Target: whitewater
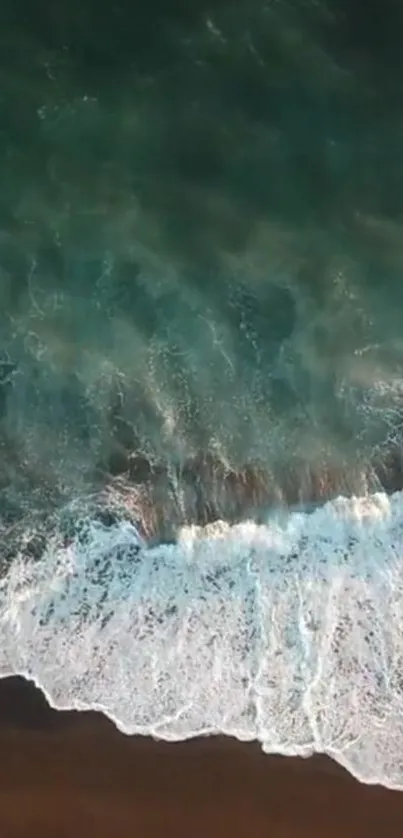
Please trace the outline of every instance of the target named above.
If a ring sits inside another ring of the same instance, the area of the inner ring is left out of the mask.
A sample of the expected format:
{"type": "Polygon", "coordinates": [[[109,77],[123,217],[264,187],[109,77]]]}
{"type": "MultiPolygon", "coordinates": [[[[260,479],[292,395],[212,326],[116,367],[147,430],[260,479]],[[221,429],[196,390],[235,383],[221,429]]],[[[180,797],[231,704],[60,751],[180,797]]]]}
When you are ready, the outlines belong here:
{"type": "Polygon", "coordinates": [[[124,734],[141,734],[172,741],[220,733],[246,740],[258,740],[266,753],[308,756],[315,752],[329,754],[361,781],[403,790],[403,493],[338,498],[313,511],[272,511],[264,525],[248,521],[230,526],[222,521],[205,526],[183,526],[175,543],[148,546],[131,521],[122,519],[108,524],[85,513],[85,504],[76,503],[61,514],[40,558],[17,557],[4,572],[0,583],[0,677],[20,674],[39,685],[52,706],[59,709],[98,710],[107,715],[124,734]],[[75,517],[74,528],[66,538],[65,519],[75,517]]]}

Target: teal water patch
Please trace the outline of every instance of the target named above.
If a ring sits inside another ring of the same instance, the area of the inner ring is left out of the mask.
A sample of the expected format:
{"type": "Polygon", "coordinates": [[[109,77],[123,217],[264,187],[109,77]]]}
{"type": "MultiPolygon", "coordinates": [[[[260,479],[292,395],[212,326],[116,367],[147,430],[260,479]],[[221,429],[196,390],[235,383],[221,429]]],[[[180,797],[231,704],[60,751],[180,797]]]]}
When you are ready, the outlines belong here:
{"type": "Polygon", "coordinates": [[[257,462],[272,469],[287,469],[295,456],[316,469],[324,461],[360,464],[392,443],[400,446],[401,404],[400,274],[402,265],[399,218],[401,128],[398,103],[400,57],[393,47],[399,19],[381,17],[377,25],[388,36],[388,51],[371,39],[372,23],[358,31],[355,6],[342,13],[336,3],[287,3],[185,8],[181,6],[135,11],[121,0],[105,17],[89,2],[50,13],[43,5],[35,20],[29,11],[3,10],[6,73],[3,86],[2,181],[0,246],[1,342],[18,372],[1,392],[3,445],[31,463],[33,474],[62,470],[73,493],[75,481],[93,482],[96,471],[126,469],[128,450],[175,464],[203,449],[235,467],[257,462]]]}
{"type": "MultiPolygon", "coordinates": [[[[399,488],[402,412],[401,269],[402,128],[400,115],[401,55],[397,48],[401,17],[397,8],[386,15],[376,6],[363,22],[354,3],[347,10],[336,2],[214,5],[163,4],[140,10],[121,0],[106,14],[88,0],[52,11],[43,3],[35,14],[21,0],[1,12],[0,38],[3,54],[0,149],[0,359],[7,359],[0,369],[0,501],[3,530],[46,499],[52,508],[119,476],[131,486],[138,462],[146,462],[144,485],[160,470],[159,505],[166,507],[168,489],[183,501],[173,478],[204,456],[220,463],[222,484],[227,472],[262,471],[279,487],[281,474],[342,472],[365,474],[378,463],[371,487],[399,488]]],[[[312,501],[296,488],[293,500],[312,501]]]]}

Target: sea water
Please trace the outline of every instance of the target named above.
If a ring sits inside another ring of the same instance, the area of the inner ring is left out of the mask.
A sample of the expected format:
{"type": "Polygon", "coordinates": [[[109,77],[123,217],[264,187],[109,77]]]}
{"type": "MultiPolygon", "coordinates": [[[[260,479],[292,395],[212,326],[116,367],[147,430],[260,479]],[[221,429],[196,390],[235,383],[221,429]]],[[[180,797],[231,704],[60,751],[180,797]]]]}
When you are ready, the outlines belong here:
{"type": "Polygon", "coordinates": [[[402,11],[393,1],[363,5],[326,0],[155,3],[139,8],[129,0],[100,5],[89,0],[53,5],[17,0],[0,8],[0,672],[33,678],[56,708],[100,708],[124,731],[174,740],[218,732],[260,742],[265,751],[292,754],[329,753],[361,780],[403,788],[402,523],[403,331],[402,11]]]}

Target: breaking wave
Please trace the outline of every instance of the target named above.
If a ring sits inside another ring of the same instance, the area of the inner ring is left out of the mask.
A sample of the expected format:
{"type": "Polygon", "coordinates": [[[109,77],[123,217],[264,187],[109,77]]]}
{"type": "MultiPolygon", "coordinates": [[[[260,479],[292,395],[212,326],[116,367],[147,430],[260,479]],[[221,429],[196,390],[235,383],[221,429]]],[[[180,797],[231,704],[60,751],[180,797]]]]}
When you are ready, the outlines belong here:
{"type": "Polygon", "coordinates": [[[362,781],[403,789],[403,493],[379,494],[363,497],[340,497],[310,512],[277,511],[260,524],[250,521],[231,525],[220,521],[208,525],[182,527],[175,543],[149,546],[131,521],[86,514],[84,503],[74,503],[61,512],[41,554],[29,557],[21,552],[4,572],[0,585],[0,675],[21,674],[41,687],[54,708],[102,710],[125,734],[148,734],[165,740],[182,740],[193,736],[222,733],[244,740],[259,740],[264,751],[307,756],[316,751],[329,754],[362,781]]]}

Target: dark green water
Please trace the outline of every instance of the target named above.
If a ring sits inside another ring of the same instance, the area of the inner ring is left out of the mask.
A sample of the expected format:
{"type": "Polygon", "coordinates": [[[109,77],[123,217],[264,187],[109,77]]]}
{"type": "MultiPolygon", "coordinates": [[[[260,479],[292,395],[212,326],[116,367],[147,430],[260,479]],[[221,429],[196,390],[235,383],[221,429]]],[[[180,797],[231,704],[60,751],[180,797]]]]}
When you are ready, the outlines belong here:
{"type": "Polygon", "coordinates": [[[176,465],[206,451],[236,471],[249,464],[278,473],[300,461],[317,470],[324,464],[358,470],[391,445],[400,448],[403,388],[402,266],[403,170],[403,6],[390,0],[370,5],[306,2],[122,2],[29,3],[17,0],[0,11],[0,487],[5,526],[31,507],[92,490],[100,475],[127,474],[129,457],[142,451],[149,460],[176,465]]]}

